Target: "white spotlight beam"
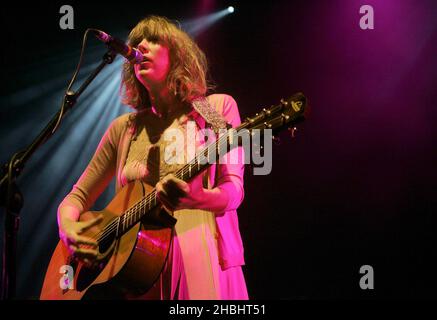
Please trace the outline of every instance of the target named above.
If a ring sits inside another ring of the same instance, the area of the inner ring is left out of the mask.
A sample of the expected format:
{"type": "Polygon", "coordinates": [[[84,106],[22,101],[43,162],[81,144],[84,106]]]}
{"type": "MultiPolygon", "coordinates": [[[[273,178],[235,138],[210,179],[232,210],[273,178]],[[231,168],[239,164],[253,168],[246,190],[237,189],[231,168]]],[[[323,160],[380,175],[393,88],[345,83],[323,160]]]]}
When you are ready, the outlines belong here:
{"type": "Polygon", "coordinates": [[[185,21],[181,23],[181,27],[188,33],[194,37],[198,36],[202,32],[209,27],[214,23],[220,19],[231,13],[230,7],[223,10],[198,18],[185,21]]]}

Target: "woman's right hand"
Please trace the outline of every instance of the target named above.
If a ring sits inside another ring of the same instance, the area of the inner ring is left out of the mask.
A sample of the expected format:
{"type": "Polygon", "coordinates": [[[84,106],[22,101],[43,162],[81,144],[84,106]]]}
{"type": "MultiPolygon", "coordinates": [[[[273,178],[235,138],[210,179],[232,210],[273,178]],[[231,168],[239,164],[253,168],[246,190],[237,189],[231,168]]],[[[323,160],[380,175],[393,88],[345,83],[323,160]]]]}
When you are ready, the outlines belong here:
{"type": "Polygon", "coordinates": [[[82,222],[72,220],[67,218],[63,219],[59,229],[59,234],[61,239],[64,243],[73,257],[78,259],[89,265],[93,263],[97,256],[98,252],[97,247],[97,243],[96,239],[95,239],[81,235],[84,232],[90,228],[98,224],[102,221],[103,217],[100,215],[94,219],[82,222]],[[82,248],[82,245],[87,246],[82,248]]]}

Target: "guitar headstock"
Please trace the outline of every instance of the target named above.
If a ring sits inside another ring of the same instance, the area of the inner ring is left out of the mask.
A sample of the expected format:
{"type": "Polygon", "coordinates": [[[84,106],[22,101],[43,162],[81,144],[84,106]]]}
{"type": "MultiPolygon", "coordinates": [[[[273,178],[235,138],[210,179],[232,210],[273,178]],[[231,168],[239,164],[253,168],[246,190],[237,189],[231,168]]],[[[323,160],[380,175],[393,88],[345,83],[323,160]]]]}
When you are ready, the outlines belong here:
{"type": "Polygon", "coordinates": [[[264,108],[260,113],[258,113],[253,117],[246,118],[246,121],[241,126],[242,128],[250,130],[255,129],[271,129],[274,135],[276,134],[284,129],[291,128],[305,119],[305,113],[307,106],[307,100],[303,93],[298,92],[286,99],[281,99],[280,104],[268,108],[264,108]]]}
{"type": "Polygon", "coordinates": [[[295,125],[300,122],[305,120],[305,113],[307,106],[307,100],[303,93],[299,92],[286,99],[281,99],[281,104],[283,108],[282,113],[283,118],[284,116],[284,126],[289,128],[295,125]]]}

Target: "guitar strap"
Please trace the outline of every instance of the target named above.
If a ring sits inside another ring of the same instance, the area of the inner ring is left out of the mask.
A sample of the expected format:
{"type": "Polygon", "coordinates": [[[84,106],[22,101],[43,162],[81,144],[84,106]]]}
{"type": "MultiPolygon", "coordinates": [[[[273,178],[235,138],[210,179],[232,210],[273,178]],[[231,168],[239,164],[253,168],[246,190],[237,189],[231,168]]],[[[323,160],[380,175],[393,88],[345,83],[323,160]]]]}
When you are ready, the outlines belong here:
{"type": "MultiPolygon", "coordinates": [[[[232,127],[227,123],[226,119],[215,110],[204,96],[192,100],[192,106],[204,119],[206,121],[207,127],[211,127],[214,131],[218,140],[219,129],[228,128],[232,127]]],[[[203,174],[203,187],[208,189],[209,181],[209,174],[203,174]]],[[[215,176],[214,180],[217,181],[218,168],[218,164],[216,164],[215,176]]],[[[215,187],[216,183],[210,187],[211,189],[215,187]]]]}
{"type": "Polygon", "coordinates": [[[220,129],[227,128],[229,127],[225,118],[216,111],[211,105],[206,98],[207,97],[202,96],[192,101],[192,107],[205,119],[206,123],[210,125],[217,135],[220,129]]]}

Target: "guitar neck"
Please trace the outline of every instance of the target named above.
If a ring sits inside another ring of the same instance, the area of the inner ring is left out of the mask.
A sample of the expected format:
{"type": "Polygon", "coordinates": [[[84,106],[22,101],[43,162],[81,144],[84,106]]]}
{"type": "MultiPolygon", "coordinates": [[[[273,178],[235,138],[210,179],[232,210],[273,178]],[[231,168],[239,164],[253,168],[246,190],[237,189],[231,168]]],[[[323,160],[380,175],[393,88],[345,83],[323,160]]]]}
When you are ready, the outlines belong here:
{"type": "MultiPolygon", "coordinates": [[[[305,119],[304,113],[307,103],[306,97],[302,93],[298,92],[287,99],[281,99],[280,104],[263,110],[251,118],[247,118],[239,127],[234,129],[221,131],[218,139],[210,143],[199,152],[197,152],[193,160],[186,164],[174,174],[178,178],[187,182],[207,168],[213,163],[217,163],[220,158],[239,145],[240,134],[244,130],[250,133],[254,133],[253,130],[259,130],[262,136],[264,133],[264,129],[271,129],[273,134],[302,121],[305,119]]],[[[113,223],[118,223],[118,234],[123,234],[139,221],[158,205],[158,201],[156,195],[156,189],[153,189],[150,193],[129,209],[113,223]]]]}
{"type": "MultiPolygon", "coordinates": [[[[230,143],[231,130],[226,130],[217,140],[209,144],[197,153],[191,161],[174,173],[175,177],[184,181],[187,182],[199,174],[213,164],[217,162],[220,157],[228,152],[228,149],[231,150],[238,146],[238,143],[230,143]]],[[[122,235],[137,223],[159,204],[156,195],[156,190],[155,188],[138,202],[119,217],[118,225],[119,235],[122,235]]],[[[245,126],[240,126],[238,129],[245,126]]]]}

